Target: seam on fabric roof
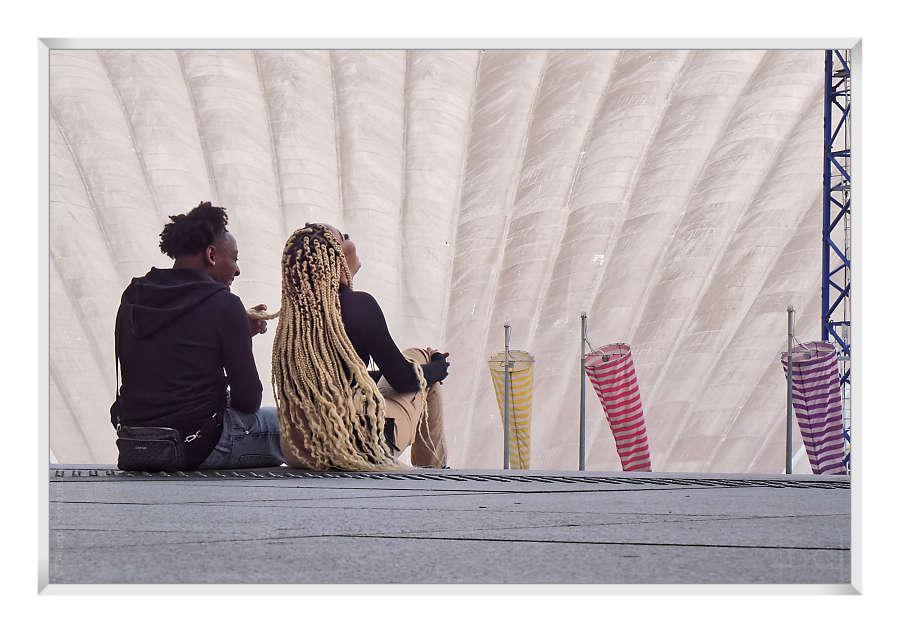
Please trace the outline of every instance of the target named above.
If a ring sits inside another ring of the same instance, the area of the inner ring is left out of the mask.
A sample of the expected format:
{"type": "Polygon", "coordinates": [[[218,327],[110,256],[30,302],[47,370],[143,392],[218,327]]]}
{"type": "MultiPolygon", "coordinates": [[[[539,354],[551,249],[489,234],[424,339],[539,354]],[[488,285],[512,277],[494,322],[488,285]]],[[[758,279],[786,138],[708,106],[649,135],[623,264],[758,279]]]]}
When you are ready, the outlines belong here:
{"type": "MultiPolygon", "coordinates": [[[[649,150],[656,138],[671,104],[672,94],[679,81],[676,77],[671,83],[667,91],[663,105],[660,109],[660,113],[647,137],[647,141],[643,145],[640,156],[632,171],[622,204],[622,210],[610,236],[609,242],[615,249],[616,239],[626,217],[638,182],[649,157],[649,150]]],[[[594,284],[588,297],[591,312],[595,312],[595,304],[608,267],[604,267],[599,278],[594,284]]],[[[680,77],[682,70],[696,52],[690,50],[679,67],[677,73],[680,77]]]]}
{"type": "MultiPolygon", "coordinates": [[[[678,218],[674,223],[670,237],[676,233],[683,220],[695,191],[706,172],[706,166],[711,155],[718,146],[734,115],[735,108],[759,69],[765,54],[763,54],[753,70],[748,76],[741,90],[736,92],[729,106],[707,148],[689,187],[685,190],[686,194],[678,218]]],[[[665,258],[669,247],[667,246],[657,253],[652,271],[644,287],[639,307],[633,312],[632,325],[626,339],[634,350],[635,346],[634,338],[643,321],[646,306],[657,284],[665,258]]]]}
{"type": "Polygon", "coordinates": [[[404,49],[402,93],[401,105],[402,109],[401,120],[400,165],[399,183],[400,201],[400,212],[398,222],[400,230],[400,311],[400,316],[406,323],[408,329],[412,320],[411,316],[412,312],[411,299],[413,292],[409,285],[410,281],[408,272],[412,264],[409,246],[411,239],[422,239],[408,228],[408,210],[409,188],[407,175],[408,167],[408,155],[409,101],[410,50],[404,49]]]}
{"type": "Polygon", "coordinates": [[[456,247],[458,239],[458,223],[461,210],[465,176],[468,167],[469,149],[471,141],[479,74],[484,51],[479,49],[476,60],[468,109],[468,123],[460,157],[455,204],[452,214],[452,236],[450,245],[449,270],[448,282],[446,287],[441,319],[441,331],[438,344],[441,348],[447,344],[447,323],[450,306],[450,296],[454,281],[453,272],[455,267],[456,247]]]}
{"type": "Polygon", "coordinates": [[[625,51],[619,51],[606,82],[602,93],[598,98],[593,114],[583,137],[575,167],[572,174],[564,202],[564,208],[570,208],[575,187],[579,180],[584,164],[584,158],[589,149],[593,139],[593,133],[598,119],[606,103],[611,84],[615,82],[614,76],[617,70],[625,51]]]}
{"type": "Polygon", "coordinates": [[[74,295],[67,279],[60,273],[56,258],[51,257],[51,266],[55,269],[63,288],[63,290],[68,299],[77,318],[80,328],[88,340],[88,346],[91,351],[97,366],[100,376],[108,376],[104,380],[105,383],[110,378],[115,371],[115,365],[109,374],[103,371],[103,367],[107,364],[104,360],[99,347],[99,343],[95,337],[89,335],[90,331],[88,324],[90,321],[84,313],[80,303],[74,295]]]}
{"type": "MultiPolygon", "coordinates": [[[[737,108],[745,96],[749,94],[754,82],[763,71],[772,51],[767,51],[761,57],[731,104],[722,124],[719,128],[689,189],[678,220],[674,226],[671,236],[676,236],[689,212],[698,187],[704,180],[709,170],[709,159],[721,145],[737,114],[737,108]]],[[[669,346],[665,357],[648,389],[644,390],[645,412],[653,410],[652,404],[673,352],[682,336],[687,319],[684,319],[669,346]]],[[[672,243],[671,239],[658,256],[651,278],[652,282],[646,286],[654,290],[643,293],[638,319],[634,321],[630,335],[633,340],[644,319],[646,307],[652,295],[656,295],[656,289],[663,265],[672,243]]],[[[703,290],[708,287],[708,277],[710,273],[706,273],[700,293],[695,293],[688,314],[693,315],[699,297],[703,295],[703,290]]],[[[661,468],[667,467],[671,452],[677,440],[667,443],[665,456],[657,461],[661,468]]],[[[686,427],[688,422],[686,416],[679,422],[674,422],[681,431],[686,427]]],[[[714,260],[713,269],[720,260],[721,247],[714,260]]],[[[738,219],[732,227],[730,233],[732,233],[738,219]]],[[[678,439],[678,433],[673,436],[678,439]]]]}
{"type": "MultiPolygon", "coordinates": [[[[626,197],[623,220],[628,217],[628,213],[634,192],[641,181],[650,151],[654,144],[671,107],[673,95],[681,84],[682,79],[685,75],[684,70],[697,55],[697,51],[689,51],[678,70],[678,77],[672,82],[667,93],[665,102],[656,121],[642,152],[640,162],[634,171],[626,197]]],[[[589,315],[598,311],[597,305],[605,278],[605,269],[602,278],[596,285],[596,289],[592,294],[589,315]]],[[[610,240],[612,247],[610,255],[615,256],[618,249],[614,241],[610,240]]],[[[625,339],[631,344],[629,336],[625,339]]],[[[645,283],[645,288],[650,286],[645,283]]]]}
{"type": "Polygon", "coordinates": [[[260,62],[258,50],[252,50],[251,54],[255,63],[258,84],[263,103],[265,122],[271,149],[271,162],[282,222],[282,238],[285,242],[292,232],[288,226],[285,212],[284,195],[282,185],[279,156],[272,123],[269,96],[267,92],[260,62]]]}
{"type": "Polygon", "coordinates": [[[121,112],[126,125],[133,150],[138,162],[141,173],[153,206],[157,216],[164,221],[168,218],[162,211],[155,190],[149,178],[148,169],[142,152],[138,146],[135,135],[134,127],[129,112],[124,103],[121,94],[110,73],[108,65],[103,55],[103,51],[96,51],[97,56],[100,65],[106,75],[116,100],[120,107],[121,112]]]}
{"type": "MultiPolygon", "coordinates": [[[[700,383],[698,391],[702,393],[708,389],[709,383],[724,352],[732,342],[749,314],[757,298],[769,279],[777,262],[781,259],[792,239],[803,224],[809,209],[814,208],[820,198],[818,186],[807,212],[800,213],[776,255],[769,260],[765,270],[761,277],[762,281],[757,287],[753,300],[749,302],[739,318],[731,320],[734,324],[724,340],[723,345],[719,347],[705,375],[700,383]]],[[[810,107],[802,109],[788,136],[783,136],[773,168],[763,176],[759,187],[741,217],[745,216],[747,210],[753,207],[766,183],[769,174],[783,156],[787,142],[795,139],[798,128],[806,121],[810,107]]],[[[719,451],[720,443],[706,460],[704,468],[710,467],[719,451]]],[[[817,86],[812,89],[811,107],[822,98],[817,86]]],[[[722,434],[723,439],[728,437],[736,420],[734,416],[727,424],[726,432],[722,434]]],[[[684,415],[684,420],[688,420],[697,402],[692,401],[684,415]]],[[[751,395],[747,391],[741,401],[740,411],[751,395]]],[[[731,239],[726,246],[731,245],[731,239]]],[[[708,285],[702,292],[706,292],[708,285]]],[[[686,427],[682,426],[680,431],[686,427]]]]}
{"type": "MultiPolygon", "coordinates": [[[[50,382],[55,384],[60,397],[69,413],[77,434],[82,440],[83,446],[86,450],[90,459],[94,461],[98,461],[92,449],[87,436],[86,436],[73,407],[69,396],[59,380],[55,380],[55,373],[52,361],[48,363],[49,378],[50,382]]],[[[52,451],[52,435],[49,431],[49,414],[48,416],[48,447],[52,451]]],[[[50,391],[48,388],[48,399],[50,391]]],[[[69,449],[72,447],[65,447],[69,449]]]]}
{"type": "MultiPolygon", "coordinates": [[[[708,372],[702,383],[701,393],[707,390],[709,381],[713,374],[715,367],[720,360],[724,351],[737,335],[760,293],[765,287],[777,261],[781,258],[785,250],[803,223],[807,212],[801,215],[792,230],[789,237],[782,246],[777,256],[773,257],[766,271],[764,280],[758,289],[756,295],[745,311],[743,315],[728,337],[726,342],[720,349],[715,359],[711,365],[713,369],[708,372]]],[[[763,366],[753,387],[746,390],[736,409],[736,413],[727,423],[727,431],[722,434],[722,438],[706,462],[706,469],[714,462],[721,448],[723,440],[728,438],[742,411],[765,376],[768,366],[763,366]]],[[[692,402],[684,416],[684,420],[688,420],[695,403],[692,402]]],[[[815,202],[819,197],[818,192],[815,196],[810,208],[822,207],[815,202]]],[[[757,459],[755,456],[748,465],[747,473],[757,459]]],[[[686,423],[679,428],[679,433],[685,429],[686,423]]],[[[760,450],[764,448],[768,442],[764,442],[760,450]]],[[[778,428],[784,428],[777,425],[778,428]]]]}
{"type": "MultiPolygon", "coordinates": [[[[538,80],[532,96],[528,114],[525,122],[523,135],[518,152],[517,162],[518,166],[513,176],[515,181],[506,191],[503,210],[505,214],[501,248],[497,263],[491,270],[483,296],[490,299],[490,309],[479,337],[479,344],[476,349],[485,351],[495,311],[499,281],[503,269],[510,226],[515,207],[515,202],[529,139],[529,133],[533,120],[535,105],[539,97],[550,56],[549,51],[544,51],[545,57],[540,69],[538,80]]],[[[468,412],[465,418],[463,448],[467,449],[475,409],[477,386],[481,381],[487,370],[487,363],[477,363],[472,376],[468,412]]]]}
{"type": "Polygon", "coordinates": [[[565,218],[562,220],[551,250],[552,256],[548,258],[550,262],[544,269],[539,287],[536,306],[537,314],[532,317],[526,340],[526,350],[534,347],[538,328],[540,324],[546,297],[559,262],[562,243],[567,231],[572,214],[571,203],[574,190],[583,168],[584,159],[592,139],[595,126],[608,97],[609,90],[624,52],[619,51],[613,63],[601,94],[597,99],[592,115],[584,134],[565,196],[562,207],[566,212],[565,218]]]}
{"type": "Polygon", "coordinates": [[[409,82],[410,50],[404,50],[403,79],[402,89],[401,142],[400,148],[401,156],[400,161],[399,188],[401,196],[400,213],[399,221],[404,238],[401,242],[401,264],[404,270],[408,254],[406,243],[408,187],[407,176],[407,156],[409,104],[409,82]]]}
{"type": "MultiPolygon", "coordinates": [[[[770,176],[784,156],[787,140],[793,139],[799,125],[806,120],[804,116],[808,110],[808,106],[798,112],[794,111],[794,120],[788,127],[788,135],[780,134],[777,147],[773,153],[768,168],[758,179],[757,185],[752,195],[745,196],[742,204],[731,223],[729,230],[723,237],[699,291],[694,294],[694,299],[684,319],[684,325],[679,328],[668,354],[659,371],[655,385],[648,394],[647,401],[648,407],[654,402],[659,390],[659,386],[671,365],[673,355],[678,351],[679,346],[684,339],[685,333],[694,317],[698,307],[709,290],[711,282],[720,273],[719,267],[726,252],[735,239],[736,233],[748,211],[758,199],[761,191],[768,186],[770,176]]],[[[774,259],[769,261],[763,280],[764,282],[774,263],[774,259]]],[[[705,384],[712,371],[708,369],[701,384],[705,384]]],[[[803,214],[800,214],[797,223],[803,221],[803,214]]],[[[814,92],[815,88],[811,85],[810,89],[814,92]]],[[[783,243],[778,255],[784,247],[783,243]]],[[[716,360],[721,355],[717,353],[716,360]]],[[[769,52],[767,57],[773,53],[769,52]]]]}
{"type": "MultiPolygon", "coordinates": [[[[53,254],[53,244],[55,240],[51,239],[48,245],[49,251],[48,256],[49,262],[48,279],[54,270],[64,293],[72,307],[82,332],[87,337],[90,353],[97,365],[98,374],[106,385],[111,383],[112,373],[107,374],[102,368],[109,366],[99,346],[100,342],[88,326],[92,322],[85,314],[80,303],[73,295],[73,290],[70,286],[69,280],[59,273],[57,261],[53,254]]],[[[98,233],[107,250],[107,255],[117,273],[121,270],[113,256],[113,250],[95,200],[83,174],[80,162],[71,145],[55,113],[55,109],[51,100],[49,106],[50,124],[55,125],[60,138],[65,146],[83,188],[98,233]]],[[[91,458],[95,460],[97,454],[90,442],[90,436],[85,434],[80,418],[76,414],[65,385],[62,381],[56,380],[57,389],[64,398],[72,420],[83,440],[84,446],[91,458]]],[[[121,278],[116,274],[110,281],[114,283],[121,283],[121,278]]],[[[52,318],[47,323],[48,327],[52,327],[52,318]]],[[[52,361],[49,368],[52,372],[52,361]]],[[[54,204],[51,198],[50,205],[54,204]]]]}
{"type": "Polygon", "coordinates": [[[199,118],[196,99],[195,99],[191,84],[186,72],[183,57],[184,51],[174,51],[183,78],[193,114],[197,133],[211,191],[214,197],[214,204],[222,204],[219,198],[219,193],[213,167],[210,160],[209,151],[204,133],[199,118]]]}
{"type": "MultiPolygon", "coordinates": [[[[83,187],[102,238],[107,247],[108,252],[112,261],[116,264],[120,263],[116,259],[114,250],[102,215],[99,211],[97,202],[85,178],[83,170],[77,155],[72,147],[68,138],[56,113],[55,107],[51,98],[49,105],[50,115],[51,121],[56,124],[56,127],[72,159],[72,161],[83,187]]],[[[120,283],[124,281],[120,276],[119,266],[117,265],[117,271],[120,283]]]]}
{"type": "Polygon", "coordinates": [[[338,214],[343,229],[345,225],[342,169],[341,133],[340,116],[339,91],[337,87],[334,64],[334,60],[335,50],[328,50],[329,62],[329,67],[332,89],[332,111],[334,135],[335,147],[336,170],[337,174],[338,214]]]}
{"type": "MultiPolygon", "coordinates": [[[[657,118],[642,148],[640,157],[630,177],[623,204],[626,211],[630,206],[636,188],[647,162],[651,147],[658,135],[664,119],[670,108],[675,88],[679,83],[679,79],[675,78],[671,83],[666,93],[664,104],[660,110],[660,114],[657,118]]],[[[695,51],[688,51],[677,71],[677,77],[681,76],[684,68],[692,58],[697,55],[695,51]]]]}
{"type": "MultiPolygon", "coordinates": [[[[545,57],[531,101],[524,129],[524,134],[520,144],[517,161],[518,167],[514,174],[514,183],[509,188],[506,195],[506,207],[511,210],[507,217],[507,225],[505,231],[505,237],[508,233],[510,221],[515,213],[519,196],[519,191],[525,160],[528,154],[528,148],[532,141],[532,131],[536,107],[540,99],[544,82],[551,57],[551,51],[545,51],[545,57]]],[[[506,255],[506,239],[504,245],[498,272],[502,271],[502,262],[506,255]]],[[[499,273],[497,276],[499,281],[499,273]]]]}
{"type": "MultiPolygon", "coordinates": [[[[696,55],[696,51],[688,51],[681,63],[666,93],[665,99],[646,141],[642,147],[641,154],[632,172],[623,202],[620,217],[614,226],[609,238],[610,250],[610,256],[615,256],[617,249],[617,239],[628,214],[634,193],[643,173],[651,148],[654,144],[664,121],[669,112],[676,87],[680,85],[680,77],[684,76],[683,70],[696,55]]],[[[597,279],[589,290],[586,298],[588,316],[599,313],[600,309],[597,304],[600,299],[603,283],[606,279],[606,272],[609,266],[604,266],[597,279]]],[[[590,457],[591,449],[598,440],[602,442],[604,446],[608,446],[608,424],[594,424],[590,432],[586,432],[585,447],[586,468],[590,457]],[[602,439],[598,437],[602,434],[602,439]]],[[[606,413],[597,416],[601,422],[607,421],[606,413]]]]}
{"type": "MultiPolygon", "coordinates": [[[[771,427],[763,436],[761,444],[747,466],[746,472],[751,472],[763,455],[769,451],[775,433],[784,433],[783,421],[785,413],[782,409],[775,417],[771,427]]],[[[744,408],[766,379],[767,371],[771,371],[771,364],[761,370],[756,381],[751,389],[748,389],[736,412],[728,423],[729,432],[734,428],[743,413],[744,408]]],[[[802,225],[805,218],[801,218],[790,237],[786,240],[779,257],[783,256],[784,251],[796,237],[798,231],[802,225]]],[[[821,197],[817,191],[813,201],[806,213],[815,215],[821,207],[821,197]]],[[[804,308],[812,308],[812,312],[815,316],[819,299],[814,291],[807,294],[812,297],[804,308]]],[[[715,452],[709,463],[712,464],[722,445],[716,447],[715,452]]],[[[810,311],[805,309],[801,318],[805,322],[810,311]]],[[[809,285],[813,290],[817,287],[818,278],[809,285]]],[[[764,283],[763,288],[770,282],[771,270],[764,283]]],[[[795,436],[799,430],[795,425],[792,432],[795,436]]],[[[793,291],[801,297],[804,293],[800,291],[793,291]]]]}
{"type": "MultiPolygon", "coordinates": [[[[86,326],[87,319],[79,303],[73,296],[68,282],[59,271],[55,258],[50,257],[50,265],[56,272],[62,286],[63,291],[71,305],[81,331],[88,340],[88,346],[94,359],[99,376],[104,376],[104,384],[110,379],[115,371],[115,366],[107,372],[103,372],[104,365],[97,342],[94,337],[88,335],[89,331],[86,326]]],[[[63,395],[67,406],[73,414],[72,419],[76,421],[76,425],[83,434],[82,423],[71,404],[71,398],[62,382],[56,380],[58,391],[63,395]]],[[[88,436],[84,436],[91,458],[96,461],[96,453],[92,444],[89,440],[88,436]]],[[[57,374],[53,370],[52,358],[49,367],[51,374],[57,374]]]]}
{"type": "MultiPolygon", "coordinates": [[[[723,257],[734,240],[735,234],[748,210],[758,198],[760,194],[769,183],[769,177],[783,158],[787,141],[793,139],[799,125],[804,122],[808,106],[798,112],[794,111],[794,120],[788,127],[788,135],[779,135],[777,148],[771,154],[772,158],[765,172],[759,176],[756,187],[752,194],[744,197],[740,208],[735,215],[712,260],[698,292],[694,293],[693,300],[683,319],[682,325],[677,331],[668,353],[660,368],[655,382],[646,397],[646,405],[651,408],[659,391],[659,386],[665,377],[671,364],[673,356],[677,351],[691,322],[695,316],[698,307],[710,287],[711,282],[716,276],[723,257]]],[[[680,430],[684,429],[689,416],[685,414],[680,430]]],[[[706,375],[700,384],[705,384],[711,372],[707,369],[706,375]]],[[[815,88],[811,84],[809,88],[813,94],[806,101],[814,97],[815,88]]],[[[770,271],[775,260],[770,260],[766,274],[770,271]]],[[[764,56],[764,60],[769,59],[774,53],[770,51],[764,56]]],[[[693,410],[693,402],[687,411],[693,410]]],[[[798,221],[802,221],[802,213],[798,221]]]]}

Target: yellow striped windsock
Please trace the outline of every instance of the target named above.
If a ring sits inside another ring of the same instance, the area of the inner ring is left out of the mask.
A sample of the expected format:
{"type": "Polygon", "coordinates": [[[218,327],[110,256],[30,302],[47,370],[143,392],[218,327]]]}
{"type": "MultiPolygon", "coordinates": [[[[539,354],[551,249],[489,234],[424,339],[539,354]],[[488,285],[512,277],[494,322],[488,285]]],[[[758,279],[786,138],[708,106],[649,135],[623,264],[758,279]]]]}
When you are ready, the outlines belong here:
{"type": "MultiPolygon", "coordinates": [[[[510,391],[508,448],[509,452],[509,464],[511,469],[528,469],[530,461],[530,425],[532,412],[533,371],[534,357],[527,352],[519,350],[510,350],[510,391]]],[[[504,351],[491,356],[488,362],[502,423],[504,407],[504,351]]]]}

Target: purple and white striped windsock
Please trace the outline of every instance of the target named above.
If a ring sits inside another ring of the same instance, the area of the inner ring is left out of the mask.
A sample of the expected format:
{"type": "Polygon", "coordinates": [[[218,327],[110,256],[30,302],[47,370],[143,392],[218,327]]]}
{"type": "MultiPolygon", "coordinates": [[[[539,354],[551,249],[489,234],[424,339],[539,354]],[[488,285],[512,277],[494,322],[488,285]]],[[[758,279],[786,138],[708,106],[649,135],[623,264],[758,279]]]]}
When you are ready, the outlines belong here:
{"type": "MultiPolygon", "coordinates": [[[[813,474],[846,474],[844,463],[844,444],[841,397],[836,347],[831,343],[816,341],[792,348],[792,394],[794,410],[813,474]]],[[[786,377],[788,369],[788,353],[783,351],[781,360],[786,377]]]]}
{"type": "Polygon", "coordinates": [[[604,346],[586,356],[584,365],[586,373],[600,398],[616,442],[616,446],[624,471],[651,471],[650,454],[640,393],[630,347],[624,344],[613,344],[604,346]]]}

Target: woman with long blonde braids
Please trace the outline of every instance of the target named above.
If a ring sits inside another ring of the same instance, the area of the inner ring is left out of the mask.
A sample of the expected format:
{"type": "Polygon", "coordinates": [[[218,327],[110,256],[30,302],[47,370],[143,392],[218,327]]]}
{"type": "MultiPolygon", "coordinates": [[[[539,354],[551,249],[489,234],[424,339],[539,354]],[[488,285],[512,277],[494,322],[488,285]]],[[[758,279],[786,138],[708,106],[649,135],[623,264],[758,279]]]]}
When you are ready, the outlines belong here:
{"type": "Polygon", "coordinates": [[[293,233],[283,250],[281,308],[273,345],[272,380],[281,431],[281,446],[286,462],[292,467],[316,470],[377,470],[403,467],[395,460],[409,445],[411,464],[423,467],[446,467],[446,451],[441,418],[440,383],[447,375],[448,355],[429,349],[410,348],[401,353],[391,337],[379,304],[370,294],[352,290],[352,279],[361,266],[353,241],[333,227],[323,224],[308,224],[293,233]],[[380,369],[369,373],[366,368],[371,358],[380,369]]]}

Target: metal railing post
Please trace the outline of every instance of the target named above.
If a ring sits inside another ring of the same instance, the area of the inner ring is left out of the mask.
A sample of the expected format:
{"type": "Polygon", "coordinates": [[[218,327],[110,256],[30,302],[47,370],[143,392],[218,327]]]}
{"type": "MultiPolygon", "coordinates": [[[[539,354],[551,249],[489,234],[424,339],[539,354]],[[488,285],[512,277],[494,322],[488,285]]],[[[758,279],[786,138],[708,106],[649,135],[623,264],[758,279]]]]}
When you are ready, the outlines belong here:
{"type": "Polygon", "coordinates": [[[579,471],[585,471],[585,439],[586,435],[585,430],[585,366],[584,368],[585,359],[586,321],[587,316],[585,312],[581,312],[581,345],[580,368],[580,378],[581,382],[580,389],[580,416],[579,439],[579,471]]]}
{"type": "Polygon", "coordinates": [[[505,336],[504,361],[504,434],[503,439],[504,443],[503,460],[503,466],[504,470],[509,469],[509,406],[510,386],[509,353],[510,326],[508,322],[504,324],[505,336]]]}
{"type": "Polygon", "coordinates": [[[787,309],[788,323],[788,341],[787,398],[786,421],[786,458],[785,474],[792,474],[792,368],[792,351],[794,335],[794,307],[790,304],[787,309]]]}

